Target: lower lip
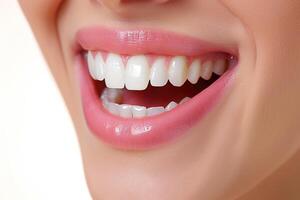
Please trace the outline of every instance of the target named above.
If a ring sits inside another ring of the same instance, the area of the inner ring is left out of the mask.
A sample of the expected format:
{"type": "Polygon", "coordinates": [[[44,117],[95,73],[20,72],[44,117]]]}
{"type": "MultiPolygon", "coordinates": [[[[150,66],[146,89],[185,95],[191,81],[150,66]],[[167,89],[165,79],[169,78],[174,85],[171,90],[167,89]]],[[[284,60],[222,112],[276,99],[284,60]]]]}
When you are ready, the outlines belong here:
{"type": "Polygon", "coordinates": [[[106,143],[117,149],[132,150],[144,150],[151,149],[170,142],[177,138],[187,133],[189,129],[202,120],[206,114],[212,110],[220,100],[226,89],[230,85],[234,72],[235,67],[231,68],[211,85],[193,98],[188,102],[183,105],[179,106],[175,109],[157,116],[139,119],[125,119],[111,114],[106,111],[96,91],[95,87],[87,69],[86,63],[81,55],[76,57],[77,73],[79,78],[82,102],[83,109],[87,124],[92,133],[106,143]]]}

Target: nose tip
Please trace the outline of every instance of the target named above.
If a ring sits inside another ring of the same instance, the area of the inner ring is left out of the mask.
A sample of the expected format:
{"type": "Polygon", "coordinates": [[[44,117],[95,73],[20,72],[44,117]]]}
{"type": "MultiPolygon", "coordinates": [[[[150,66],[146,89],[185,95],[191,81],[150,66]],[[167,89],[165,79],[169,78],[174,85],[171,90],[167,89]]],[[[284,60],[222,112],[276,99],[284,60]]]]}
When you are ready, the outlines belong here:
{"type": "Polygon", "coordinates": [[[98,0],[96,1],[108,8],[114,11],[120,11],[125,5],[137,3],[141,4],[142,3],[151,3],[162,4],[167,2],[171,0],[98,0]]]}

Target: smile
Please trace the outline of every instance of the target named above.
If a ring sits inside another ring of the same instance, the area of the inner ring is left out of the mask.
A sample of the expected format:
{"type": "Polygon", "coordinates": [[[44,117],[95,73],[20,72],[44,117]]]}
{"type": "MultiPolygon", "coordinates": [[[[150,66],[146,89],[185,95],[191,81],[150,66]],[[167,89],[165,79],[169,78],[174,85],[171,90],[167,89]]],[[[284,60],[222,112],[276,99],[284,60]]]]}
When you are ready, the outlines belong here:
{"type": "Polygon", "coordinates": [[[96,27],[81,29],[76,36],[77,50],[77,71],[79,76],[83,109],[88,126],[92,133],[105,142],[116,148],[131,150],[146,150],[168,142],[186,133],[220,102],[224,93],[229,86],[237,64],[237,54],[234,48],[215,45],[192,38],[171,33],[148,30],[114,30],[103,28],[96,27]]]}

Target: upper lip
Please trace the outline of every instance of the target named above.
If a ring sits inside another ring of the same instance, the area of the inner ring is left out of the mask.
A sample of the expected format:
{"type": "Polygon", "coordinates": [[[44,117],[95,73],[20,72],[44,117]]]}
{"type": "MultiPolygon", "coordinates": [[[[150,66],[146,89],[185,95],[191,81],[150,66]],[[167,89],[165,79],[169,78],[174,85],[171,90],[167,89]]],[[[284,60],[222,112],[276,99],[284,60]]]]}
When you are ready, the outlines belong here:
{"type": "Polygon", "coordinates": [[[147,54],[168,55],[173,56],[177,55],[192,56],[197,56],[203,54],[215,52],[220,52],[227,53],[231,55],[237,55],[237,48],[233,45],[227,45],[210,42],[188,36],[178,34],[165,31],[161,31],[152,29],[113,29],[102,27],[87,27],[79,30],[76,35],[76,50],[98,50],[127,55],[142,54],[147,54]]]}

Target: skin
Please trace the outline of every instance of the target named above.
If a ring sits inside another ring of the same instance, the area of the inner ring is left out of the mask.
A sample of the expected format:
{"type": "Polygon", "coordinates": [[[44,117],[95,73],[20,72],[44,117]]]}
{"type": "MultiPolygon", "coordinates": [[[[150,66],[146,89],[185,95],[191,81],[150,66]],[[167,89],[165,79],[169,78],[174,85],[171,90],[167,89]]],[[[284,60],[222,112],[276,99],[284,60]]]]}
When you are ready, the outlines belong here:
{"type": "Polygon", "coordinates": [[[87,182],[93,199],[99,200],[103,199],[116,200],[125,198],[134,200],[143,199],[181,200],[218,199],[238,200],[283,199],[295,200],[300,198],[300,194],[296,187],[300,184],[300,150],[300,108],[299,104],[300,100],[300,61],[299,57],[300,47],[300,2],[293,0],[254,0],[250,1],[232,0],[176,0],[168,1],[102,0],[98,1],[78,0],[67,1],[57,0],[21,0],[20,3],[31,25],[67,105],[77,131],[82,153],[87,182]],[[79,28],[90,25],[101,25],[126,28],[148,27],[176,32],[223,44],[231,44],[237,46],[239,51],[239,64],[232,87],[219,104],[203,121],[192,128],[186,136],[172,143],[150,151],[134,152],[127,152],[114,149],[104,144],[90,133],[82,112],[77,79],[74,70],[74,56],[70,50],[76,32],[79,28]]]}

